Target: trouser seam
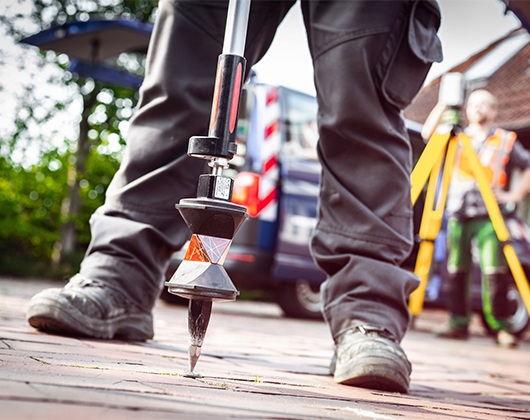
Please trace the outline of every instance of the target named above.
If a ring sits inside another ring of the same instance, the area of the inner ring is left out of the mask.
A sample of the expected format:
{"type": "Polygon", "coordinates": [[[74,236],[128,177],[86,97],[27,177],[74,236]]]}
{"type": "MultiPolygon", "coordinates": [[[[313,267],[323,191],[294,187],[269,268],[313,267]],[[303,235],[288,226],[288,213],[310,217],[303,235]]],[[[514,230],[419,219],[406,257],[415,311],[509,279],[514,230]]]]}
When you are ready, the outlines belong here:
{"type": "Polygon", "coordinates": [[[356,240],[363,241],[379,245],[382,244],[394,247],[400,249],[403,244],[402,242],[389,240],[387,237],[372,235],[367,235],[363,233],[354,231],[350,231],[344,232],[344,227],[323,226],[323,223],[320,223],[317,229],[321,232],[339,236],[345,238],[356,240]]]}
{"type": "Polygon", "coordinates": [[[129,212],[131,211],[145,215],[151,216],[174,215],[178,213],[175,207],[169,209],[166,207],[155,207],[150,205],[148,210],[142,205],[136,203],[128,202],[124,202],[119,200],[115,200],[107,198],[103,208],[107,211],[110,210],[129,212]]]}
{"type": "Polygon", "coordinates": [[[333,49],[346,42],[369,36],[377,35],[387,33],[390,29],[387,27],[379,27],[377,28],[365,29],[342,35],[335,38],[322,47],[319,51],[315,53],[314,60],[316,60],[327,52],[333,49]]]}

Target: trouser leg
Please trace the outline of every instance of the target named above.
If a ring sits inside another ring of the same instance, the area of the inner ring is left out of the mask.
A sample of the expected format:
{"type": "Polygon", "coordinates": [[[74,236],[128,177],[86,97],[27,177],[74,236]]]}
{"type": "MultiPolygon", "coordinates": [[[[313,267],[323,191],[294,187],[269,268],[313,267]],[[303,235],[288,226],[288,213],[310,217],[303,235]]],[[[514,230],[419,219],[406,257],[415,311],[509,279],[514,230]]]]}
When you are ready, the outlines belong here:
{"type": "Polygon", "coordinates": [[[482,286],[482,303],[484,316],[488,324],[493,330],[508,329],[509,325],[508,319],[513,312],[508,296],[509,287],[512,280],[502,252],[502,248],[497,238],[492,222],[488,219],[481,221],[477,221],[478,226],[477,243],[479,251],[481,270],[483,275],[482,286]]]}
{"type": "Polygon", "coordinates": [[[469,285],[469,275],[467,271],[459,271],[461,272],[450,273],[448,276],[448,296],[447,307],[451,315],[450,326],[454,328],[467,327],[471,319],[470,298],[469,294],[470,290],[469,285]]]}
{"type": "MultiPolygon", "coordinates": [[[[205,167],[204,161],[185,156],[190,136],[207,134],[218,56],[221,52],[226,21],[227,1],[197,2],[162,0],[151,40],[147,63],[146,77],[142,88],[138,111],[132,120],[127,138],[126,155],[107,192],[105,204],[91,218],[92,239],[79,273],[88,278],[101,280],[118,286],[145,310],[151,309],[160,290],[168,259],[173,252],[184,244],[190,233],[175,208],[175,204],[183,197],[195,197],[198,177],[205,167]]],[[[247,40],[248,62],[247,71],[262,56],[272,41],[276,28],[293,2],[260,2],[252,5],[247,40]]]]}
{"type": "Polygon", "coordinates": [[[448,296],[447,307],[451,315],[450,322],[450,327],[454,328],[467,327],[471,321],[470,292],[470,275],[473,265],[471,248],[472,246],[472,241],[476,233],[476,222],[468,220],[464,222],[454,218],[449,218],[447,226],[447,245],[448,255],[447,260],[448,280],[447,278],[448,296]]]}
{"type": "Polygon", "coordinates": [[[483,309],[485,318],[492,329],[496,330],[502,329],[509,330],[509,318],[514,312],[513,302],[510,301],[508,297],[509,288],[512,281],[511,277],[509,273],[495,273],[486,276],[486,287],[483,294],[483,309]]]}
{"type": "Polygon", "coordinates": [[[509,319],[514,312],[514,302],[510,300],[508,295],[511,283],[513,282],[511,274],[507,267],[501,266],[489,270],[483,275],[482,288],[482,308],[485,320],[493,331],[502,330],[509,330],[510,323],[509,319]]]}
{"type": "MultiPolygon", "coordinates": [[[[347,2],[309,2],[302,3],[315,70],[315,77],[319,108],[319,156],[322,167],[319,218],[312,242],[312,251],[317,263],[329,276],[322,288],[323,311],[334,339],[353,324],[367,324],[385,328],[398,339],[402,338],[409,320],[406,298],[418,283],[416,276],[398,267],[411,251],[413,239],[411,197],[410,193],[411,147],[400,112],[418,91],[431,64],[412,56],[408,43],[413,29],[409,26],[412,2],[400,1],[377,2],[369,1],[347,2]]],[[[425,20],[428,33],[434,38],[439,20],[435,12],[420,2],[421,18],[425,20]]]]}

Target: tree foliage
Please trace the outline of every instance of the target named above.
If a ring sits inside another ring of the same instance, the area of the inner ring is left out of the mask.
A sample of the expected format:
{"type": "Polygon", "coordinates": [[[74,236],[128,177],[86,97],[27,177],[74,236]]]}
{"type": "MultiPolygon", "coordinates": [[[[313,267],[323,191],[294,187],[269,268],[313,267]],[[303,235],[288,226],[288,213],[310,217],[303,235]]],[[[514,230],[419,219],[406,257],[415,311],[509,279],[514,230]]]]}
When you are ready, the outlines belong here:
{"type": "Polygon", "coordinates": [[[81,181],[81,193],[83,201],[82,211],[78,214],[74,222],[79,232],[78,239],[78,252],[57,271],[51,270],[49,262],[53,248],[59,236],[60,205],[65,193],[68,163],[75,156],[70,153],[61,153],[54,149],[43,154],[38,164],[27,167],[14,164],[4,157],[0,157],[0,261],[1,273],[15,275],[46,275],[51,276],[69,274],[76,269],[75,265],[82,256],[82,251],[90,242],[90,234],[87,228],[87,222],[90,216],[103,202],[105,190],[119,164],[119,159],[114,155],[101,155],[93,148],[87,162],[87,177],[81,181]]]}
{"type": "MultiPolygon", "coordinates": [[[[76,20],[87,20],[93,17],[112,19],[117,17],[152,22],[156,12],[157,0],[14,0],[0,3],[0,42],[4,41],[5,48],[0,49],[0,100],[3,104],[0,132],[0,272],[18,275],[53,275],[59,273],[68,275],[77,270],[76,264],[80,259],[90,239],[88,218],[103,202],[104,193],[120,161],[128,121],[137,102],[137,93],[130,89],[103,83],[68,72],[69,56],[51,51],[43,51],[20,43],[21,39],[54,25],[76,20]],[[76,231],[75,253],[53,274],[49,268],[54,246],[60,238],[61,227],[70,222],[76,231]],[[75,183],[80,200],[80,206],[77,212],[65,215],[61,208],[72,193],[68,183],[74,167],[75,183]],[[80,147],[79,138],[85,119],[88,145],[80,147]]],[[[117,65],[142,69],[144,64],[140,55],[116,59],[117,65]]]]}

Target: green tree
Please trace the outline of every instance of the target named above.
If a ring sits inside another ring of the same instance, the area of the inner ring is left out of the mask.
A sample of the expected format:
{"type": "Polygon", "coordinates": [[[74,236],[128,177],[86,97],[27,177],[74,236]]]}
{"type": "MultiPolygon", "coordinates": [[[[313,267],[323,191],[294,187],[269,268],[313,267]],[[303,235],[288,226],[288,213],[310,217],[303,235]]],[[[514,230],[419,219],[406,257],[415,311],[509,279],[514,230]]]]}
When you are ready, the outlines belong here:
{"type": "Polygon", "coordinates": [[[88,244],[91,235],[86,228],[88,218],[103,202],[105,190],[119,164],[119,159],[113,154],[100,154],[92,148],[87,160],[87,174],[90,178],[81,180],[82,207],[74,222],[79,231],[77,252],[73,253],[60,267],[50,268],[49,262],[52,255],[53,247],[59,237],[60,204],[65,192],[65,185],[68,174],[68,161],[72,159],[72,154],[51,150],[43,154],[37,164],[25,167],[15,164],[4,157],[0,157],[0,267],[2,273],[14,275],[44,275],[50,277],[69,274],[77,269],[77,265],[82,256],[82,251],[88,244]]]}
{"type": "MultiPolygon", "coordinates": [[[[1,110],[4,123],[0,125],[0,224],[2,244],[2,255],[9,255],[10,248],[20,254],[47,261],[64,262],[67,256],[85,248],[89,240],[88,217],[101,204],[105,189],[118,165],[124,143],[123,135],[137,100],[137,94],[130,89],[108,85],[68,72],[69,56],[51,51],[40,51],[36,48],[22,45],[18,41],[41,30],[74,20],[86,20],[94,17],[135,19],[146,22],[153,21],[158,1],[147,0],[14,0],[10,2],[0,2],[0,39],[7,47],[0,50],[0,101],[10,104],[1,110]],[[23,74],[14,84],[12,74],[23,74]]],[[[144,56],[122,54],[107,64],[142,73],[144,56]]]]}

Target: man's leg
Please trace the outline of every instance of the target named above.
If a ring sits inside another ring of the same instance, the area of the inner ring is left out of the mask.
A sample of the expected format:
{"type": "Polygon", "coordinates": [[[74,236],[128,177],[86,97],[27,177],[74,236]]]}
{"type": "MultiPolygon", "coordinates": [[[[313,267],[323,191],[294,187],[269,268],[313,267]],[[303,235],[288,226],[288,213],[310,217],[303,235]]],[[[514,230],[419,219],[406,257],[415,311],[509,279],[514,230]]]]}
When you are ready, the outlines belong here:
{"type": "Polygon", "coordinates": [[[483,221],[477,236],[477,243],[479,250],[480,262],[483,280],[482,283],[482,300],[484,317],[489,326],[496,334],[496,339],[498,344],[504,347],[516,347],[518,343],[517,337],[510,333],[510,317],[514,312],[513,302],[510,302],[508,294],[510,289],[510,285],[513,281],[512,277],[503,254],[501,246],[497,238],[491,221],[488,219],[483,221]]]}
{"type": "Polygon", "coordinates": [[[410,193],[411,147],[400,112],[413,98],[420,88],[432,61],[441,59],[440,45],[436,33],[439,23],[439,12],[435,3],[426,2],[394,1],[324,2],[309,1],[302,4],[314,64],[319,110],[320,139],[318,149],[322,168],[319,219],[312,243],[312,250],[317,263],[329,276],[322,288],[323,312],[337,346],[336,381],[347,384],[406,392],[409,384],[410,365],[399,344],[407,328],[409,317],[406,298],[418,285],[416,277],[398,266],[409,254],[413,243],[412,210],[410,193]]]}
{"type": "Polygon", "coordinates": [[[447,232],[448,240],[448,256],[447,260],[448,274],[448,298],[447,307],[450,313],[450,319],[448,327],[444,328],[437,332],[438,336],[444,338],[467,339],[469,335],[468,329],[471,319],[470,290],[469,277],[472,265],[471,244],[475,231],[471,221],[464,222],[454,219],[450,219],[448,223],[448,228],[447,232]]]}
{"type": "MultiPolygon", "coordinates": [[[[72,333],[104,338],[147,339],[153,336],[151,310],[159,293],[169,258],[174,251],[182,246],[189,236],[189,231],[174,206],[182,197],[195,197],[198,177],[204,168],[204,161],[185,156],[190,136],[207,134],[218,56],[222,51],[228,2],[198,2],[162,0],[160,4],[159,14],[152,36],[147,62],[146,77],[141,89],[139,108],[129,127],[126,155],[107,192],[105,204],[91,218],[92,239],[79,272],[64,289],[51,289],[34,296],[27,314],[30,324],[39,329],[61,333],[72,333]]],[[[247,70],[262,57],[272,41],[276,28],[294,2],[256,2],[252,6],[247,39],[248,63],[247,70]]]]}

